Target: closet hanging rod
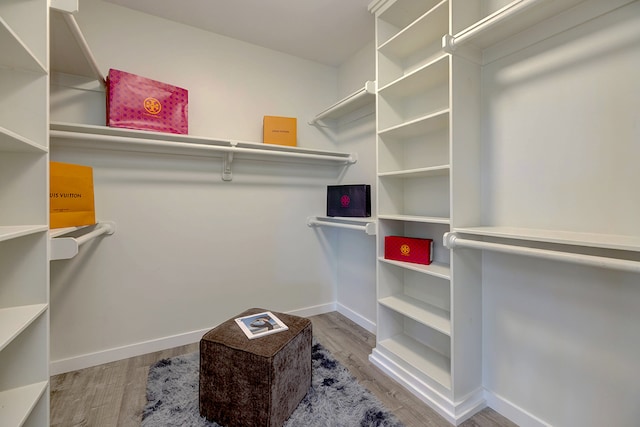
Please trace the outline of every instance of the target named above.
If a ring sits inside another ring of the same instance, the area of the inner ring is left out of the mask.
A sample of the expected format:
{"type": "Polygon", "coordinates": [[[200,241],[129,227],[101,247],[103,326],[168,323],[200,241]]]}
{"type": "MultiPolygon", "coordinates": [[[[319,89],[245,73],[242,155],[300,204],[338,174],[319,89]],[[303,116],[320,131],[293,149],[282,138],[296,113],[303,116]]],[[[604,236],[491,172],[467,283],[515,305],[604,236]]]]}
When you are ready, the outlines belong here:
{"type": "Polygon", "coordinates": [[[89,241],[101,235],[106,234],[112,234],[115,232],[115,228],[113,224],[107,223],[98,223],[97,227],[94,230],[79,237],[75,238],[76,242],[80,246],[89,241]]]}
{"type": "MultiPolygon", "coordinates": [[[[354,123],[359,120],[375,115],[375,112],[371,112],[361,116],[348,121],[340,124],[343,126],[353,123],[354,123]]],[[[313,125],[320,128],[325,128],[330,129],[334,128],[334,126],[322,124],[320,124],[320,121],[315,121],[315,120],[310,122],[307,124],[313,125]]]]}
{"type": "Polygon", "coordinates": [[[308,124],[313,125],[339,111],[346,110],[350,108],[354,110],[361,106],[360,100],[361,101],[368,96],[375,94],[376,81],[366,81],[364,87],[346,97],[340,101],[315,116],[308,124]]]}
{"type": "Polygon", "coordinates": [[[455,35],[445,35],[443,39],[443,47],[447,48],[451,50],[455,49],[457,45],[463,44],[467,39],[475,37],[499,23],[512,17],[522,12],[526,9],[545,0],[520,0],[515,4],[507,6],[503,10],[498,11],[455,35]]]}
{"type": "Polygon", "coordinates": [[[636,261],[582,254],[535,248],[524,247],[513,245],[488,242],[461,238],[454,232],[446,232],[443,238],[444,242],[444,246],[450,249],[463,248],[467,248],[493,251],[503,253],[527,256],[550,260],[567,262],[582,265],[640,273],[640,262],[636,261]]]}
{"type": "Polygon", "coordinates": [[[376,235],[376,225],[374,221],[361,224],[353,224],[341,222],[337,222],[329,220],[320,220],[316,217],[307,217],[307,226],[311,227],[316,226],[330,226],[328,227],[347,229],[362,231],[369,235],[376,235]]]}
{"type": "Polygon", "coordinates": [[[351,164],[356,163],[357,159],[353,154],[344,153],[330,154],[316,154],[300,152],[286,151],[280,151],[279,148],[267,148],[263,149],[251,148],[237,147],[238,142],[217,140],[219,141],[214,141],[226,145],[214,145],[183,142],[179,142],[119,136],[80,133],[65,131],[51,130],[49,135],[53,138],[80,140],[84,141],[89,140],[113,143],[124,145],[134,145],[150,147],[166,148],[189,149],[204,151],[215,151],[225,153],[244,154],[255,154],[267,156],[296,158],[328,161],[351,164]]]}
{"type": "Polygon", "coordinates": [[[115,222],[106,221],[104,222],[98,222],[93,230],[78,237],[67,237],[63,236],[50,238],[50,260],[59,260],[70,259],[74,257],[78,254],[80,246],[95,238],[105,234],[110,235],[115,233],[115,222]]]}
{"type": "Polygon", "coordinates": [[[106,87],[106,81],[97,63],[85,38],[80,29],[74,16],[70,13],[62,12],[62,16],[74,38],[78,44],[84,56],[98,81],[104,86],[106,87]]]}

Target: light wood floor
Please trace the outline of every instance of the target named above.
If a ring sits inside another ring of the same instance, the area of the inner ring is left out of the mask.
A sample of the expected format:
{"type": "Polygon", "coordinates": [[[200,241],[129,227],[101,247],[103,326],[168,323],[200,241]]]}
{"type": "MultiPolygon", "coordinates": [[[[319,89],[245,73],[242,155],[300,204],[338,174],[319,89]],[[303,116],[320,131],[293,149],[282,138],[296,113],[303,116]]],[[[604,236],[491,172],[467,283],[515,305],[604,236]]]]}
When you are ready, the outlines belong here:
{"type": "MultiPolygon", "coordinates": [[[[144,406],[147,375],[149,367],[160,359],[196,351],[198,343],[145,355],[51,377],[51,426],[56,427],[86,426],[91,427],[112,426],[127,427],[140,425],[142,410],[144,406]]],[[[382,373],[367,360],[375,343],[375,336],[338,313],[334,312],[311,317],[314,336],[367,388],[408,427],[450,427],[449,423],[397,383],[382,373]]],[[[488,407],[461,425],[465,427],[511,427],[517,426],[488,407]]]]}

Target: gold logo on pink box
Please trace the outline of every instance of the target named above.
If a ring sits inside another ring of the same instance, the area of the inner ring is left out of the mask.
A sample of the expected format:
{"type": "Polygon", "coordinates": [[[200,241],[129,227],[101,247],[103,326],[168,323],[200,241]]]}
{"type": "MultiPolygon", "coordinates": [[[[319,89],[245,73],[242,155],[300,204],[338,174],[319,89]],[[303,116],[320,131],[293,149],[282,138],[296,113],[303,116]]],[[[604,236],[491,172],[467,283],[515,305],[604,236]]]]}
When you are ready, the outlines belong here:
{"type": "Polygon", "coordinates": [[[152,97],[148,97],[143,101],[144,109],[149,113],[155,115],[159,113],[160,112],[162,108],[161,103],[157,99],[152,97]]]}

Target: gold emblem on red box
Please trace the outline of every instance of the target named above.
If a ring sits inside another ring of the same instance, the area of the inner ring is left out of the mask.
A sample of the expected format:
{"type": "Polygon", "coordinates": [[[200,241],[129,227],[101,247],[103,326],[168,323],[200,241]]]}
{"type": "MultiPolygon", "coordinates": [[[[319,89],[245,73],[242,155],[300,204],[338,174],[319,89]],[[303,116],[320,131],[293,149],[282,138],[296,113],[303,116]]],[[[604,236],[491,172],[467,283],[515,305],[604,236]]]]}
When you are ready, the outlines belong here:
{"type": "Polygon", "coordinates": [[[410,248],[409,245],[405,244],[404,244],[400,246],[400,251],[403,256],[409,256],[410,252],[410,248]]]}
{"type": "Polygon", "coordinates": [[[162,108],[161,103],[157,99],[152,97],[148,97],[143,101],[144,108],[147,112],[154,115],[158,114],[161,110],[162,108]]]}

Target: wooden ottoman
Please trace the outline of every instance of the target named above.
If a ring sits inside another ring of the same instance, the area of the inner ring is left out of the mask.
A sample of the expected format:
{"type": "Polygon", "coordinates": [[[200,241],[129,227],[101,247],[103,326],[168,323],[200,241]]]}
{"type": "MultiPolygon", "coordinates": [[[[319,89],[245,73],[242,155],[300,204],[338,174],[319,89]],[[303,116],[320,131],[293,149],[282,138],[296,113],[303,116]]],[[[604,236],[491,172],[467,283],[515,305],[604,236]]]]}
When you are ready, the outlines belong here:
{"type": "MultiPolygon", "coordinates": [[[[200,415],[225,427],[244,426],[261,427],[280,427],[290,416],[304,397],[311,385],[311,359],[312,327],[310,319],[271,311],[288,326],[288,330],[249,340],[233,318],[229,319],[205,334],[200,341],[200,368],[199,403],[200,415]]],[[[267,311],[259,308],[252,308],[235,317],[240,317],[267,311]]]]}

